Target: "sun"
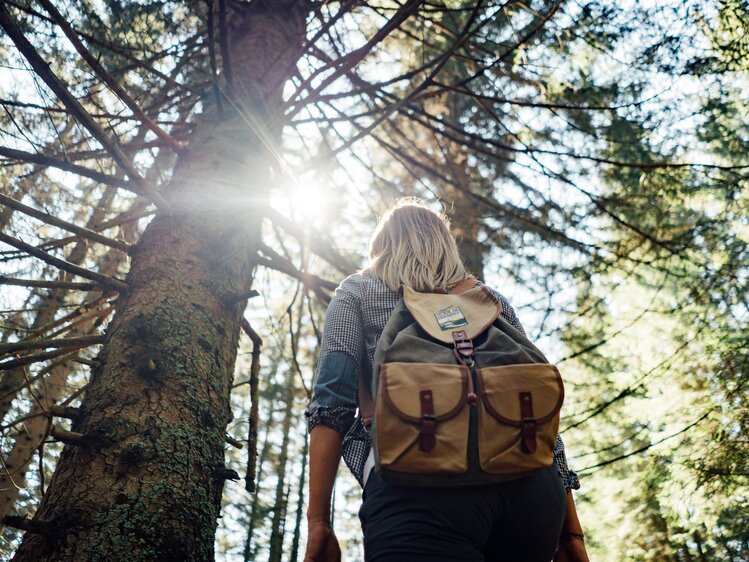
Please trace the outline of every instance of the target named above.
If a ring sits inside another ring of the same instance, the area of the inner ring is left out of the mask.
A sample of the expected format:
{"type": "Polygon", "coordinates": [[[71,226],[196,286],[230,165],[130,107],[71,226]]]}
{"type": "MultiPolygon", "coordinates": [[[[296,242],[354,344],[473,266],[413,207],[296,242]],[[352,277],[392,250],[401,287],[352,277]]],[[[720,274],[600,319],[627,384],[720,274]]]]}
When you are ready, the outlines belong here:
{"type": "Polygon", "coordinates": [[[306,179],[300,179],[290,185],[286,185],[274,192],[271,199],[271,205],[279,211],[289,214],[289,218],[298,222],[306,222],[319,223],[327,218],[327,213],[329,205],[328,192],[317,182],[306,179]]]}

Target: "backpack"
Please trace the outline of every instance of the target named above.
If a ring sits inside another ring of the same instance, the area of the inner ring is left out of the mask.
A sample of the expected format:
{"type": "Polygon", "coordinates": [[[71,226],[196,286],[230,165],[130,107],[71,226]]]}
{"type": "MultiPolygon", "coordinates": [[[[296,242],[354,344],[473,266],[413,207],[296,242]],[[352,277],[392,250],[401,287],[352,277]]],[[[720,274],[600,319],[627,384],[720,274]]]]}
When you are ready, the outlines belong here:
{"type": "Polygon", "coordinates": [[[458,294],[421,293],[404,286],[401,300],[393,311],[377,343],[370,382],[359,378],[359,410],[372,438],[376,472],[386,481],[396,484],[419,486],[454,486],[503,482],[524,476],[552,465],[564,390],[560,373],[524,335],[501,317],[502,305],[487,287],[480,285],[458,294]]]}

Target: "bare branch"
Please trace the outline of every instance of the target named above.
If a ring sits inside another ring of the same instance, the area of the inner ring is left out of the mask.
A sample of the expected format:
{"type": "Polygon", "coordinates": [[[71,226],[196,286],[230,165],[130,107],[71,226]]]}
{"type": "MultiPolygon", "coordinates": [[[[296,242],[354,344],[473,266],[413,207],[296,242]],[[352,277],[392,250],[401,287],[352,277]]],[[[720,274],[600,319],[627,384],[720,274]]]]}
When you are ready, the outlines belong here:
{"type": "Polygon", "coordinates": [[[305,285],[313,289],[319,297],[318,290],[323,289],[329,291],[333,291],[337,288],[338,284],[334,282],[323,279],[315,275],[301,271],[294,266],[288,259],[274,251],[274,250],[263,243],[260,247],[261,252],[267,256],[268,260],[260,260],[260,264],[271,268],[291,276],[301,281],[305,285]]]}
{"type": "Polygon", "coordinates": [[[94,272],[71,263],[67,261],[53,256],[33,246],[4,233],[0,232],[0,242],[3,242],[42,260],[58,268],[92,281],[107,288],[120,292],[125,292],[130,288],[127,284],[120,280],[109,276],[94,272]]]}
{"type": "MultiPolygon", "coordinates": [[[[372,49],[398,27],[419,8],[424,0],[408,0],[393,16],[366,44],[336,60],[332,62],[337,66],[336,70],[327,77],[308,96],[314,96],[319,92],[323,91],[333,82],[353,68],[372,51],[372,49]]],[[[295,93],[289,98],[286,107],[292,104],[311,83],[319,77],[319,71],[311,77],[302,82],[295,93]]]]}
{"type": "Polygon", "coordinates": [[[89,291],[102,288],[92,283],[67,282],[59,281],[49,281],[41,280],[21,279],[8,277],[4,275],[0,275],[0,285],[9,285],[30,287],[39,288],[54,288],[70,290],[89,291]]]}
{"type": "Polygon", "coordinates": [[[94,71],[99,78],[114,92],[142,123],[167,144],[174,152],[178,153],[182,149],[176,140],[167,133],[149,117],[145,115],[133,98],[127,92],[104,68],[92,55],[79,38],[77,34],[63,16],[49,0],[39,0],[65,34],[76,50],[94,71]]]}
{"type": "Polygon", "coordinates": [[[84,443],[86,439],[86,435],[76,432],[70,431],[60,427],[53,425],[49,434],[58,441],[71,445],[80,445],[84,443]]]}
{"type": "Polygon", "coordinates": [[[248,421],[248,454],[245,478],[245,489],[251,493],[256,491],[257,451],[257,431],[259,423],[259,387],[260,353],[263,342],[259,335],[256,333],[247,320],[243,317],[241,326],[243,330],[249,337],[253,344],[249,381],[250,385],[250,395],[251,403],[248,421]]]}
{"type": "Polygon", "coordinates": [[[69,110],[107,150],[128,175],[150,199],[160,207],[166,210],[170,208],[169,204],[139,173],[129,158],[118,145],[116,140],[112,139],[104,132],[67,88],[57,77],[48,64],[42,58],[20,29],[4,4],[0,2],[0,24],[37,74],[60,99],[69,110]]]}
{"type": "Polygon", "coordinates": [[[105,341],[106,335],[88,335],[86,336],[41,340],[26,340],[4,344],[0,344],[0,354],[5,354],[22,351],[51,348],[67,348],[72,347],[79,348],[101,343],[105,341]]]}
{"type": "Polygon", "coordinates": [[[84,347],[86,346],[81,346],[74,349],[68,348],[61,348],[53,351],[24,356],[19,358],[5,361],[0,364],[0,371],[8,370],[17,367],[33,363],[45,361],[49,359],[66,355],[73,355],[80,347],[84,347]]]}
{"type": "Polygon", "coordinates": [[[136,185],[121,178],[92,170],[80,165],[76,165],[66,161],[60,160],[41,154],[23,151],[0,146],[0,156],[15,160],[46,166],[52,167],[82,176],[103,184],[125,189],[139,195],[145,195],[136,185]]]}
{"type": "Polygon", "coordinates": [[[80,227],[41,211],[28,206],[6,195],[0,194],[0,203],[44,222],[74,233],[89,240],[100,243],[127,253],[130,248],[130,244],[104,236],[86,228],[80,227]]]}
{"type": "Polygon", "coordinates": [[[324,259],[343,273],[347,275],[352,273],[356,270],[356,266],[350,263],[342,256],[326,241],[314,233],[304,232],[292,221],[271,207],[268,207],[265,213],[268,218],[275,224],[279,226],[285,231],[304,243],[309,244],[312,251],[324,259]]]}
{"type": "Polygon", "coordinates": [[[7,515],[2,519],[2,523],[7,526],[19,529],[24,531],[49,537],[55,537],[58,533],[57,527],[53,524],[48,522],[30,519],[26,517],[7,515]]]}

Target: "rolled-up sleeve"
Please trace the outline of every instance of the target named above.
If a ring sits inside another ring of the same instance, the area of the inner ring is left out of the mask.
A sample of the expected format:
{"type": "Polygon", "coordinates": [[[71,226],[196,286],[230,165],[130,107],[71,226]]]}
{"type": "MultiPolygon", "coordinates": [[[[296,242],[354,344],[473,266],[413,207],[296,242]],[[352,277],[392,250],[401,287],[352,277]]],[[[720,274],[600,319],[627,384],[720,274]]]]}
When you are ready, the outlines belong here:
{"type": "Polygon", "coordinates": [[[356,410],[358,406],[358,379],[364,345],[363,341],[360,292],[358,276],[352,276],[341,282],[327,310],[320,353],[314,379],[312,399],[309,409],[306,413],[308,426],[310,430],[318,424],[322,424],[342,433],[346,433],[354,422],[356,410]]]}

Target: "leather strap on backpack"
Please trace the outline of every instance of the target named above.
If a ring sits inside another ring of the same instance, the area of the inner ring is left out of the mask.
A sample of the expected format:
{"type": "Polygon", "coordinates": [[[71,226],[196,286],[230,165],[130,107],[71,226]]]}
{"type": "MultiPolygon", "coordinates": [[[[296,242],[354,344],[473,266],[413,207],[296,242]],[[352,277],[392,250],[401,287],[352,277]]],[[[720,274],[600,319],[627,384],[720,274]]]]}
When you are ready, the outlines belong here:
{"type": "Polygon", "coordinates": [[[520,392],[519,396],[521,419],[521,447],[523,452],[527,454],[531,454],[535,452],[537,448],[536,436],[537,434],[537,422],[534,416],[533,407],[532,396],[530,392],[520,392]]]}
{"type": "Polygon", "coordinates": [[[422,390],[419,395],[420,401],[421,418],[420,429],[419,449],[425,452],[429,452],[433,450],[436,444],[436,423],[434,407],[432,390],[422,390]]]}

